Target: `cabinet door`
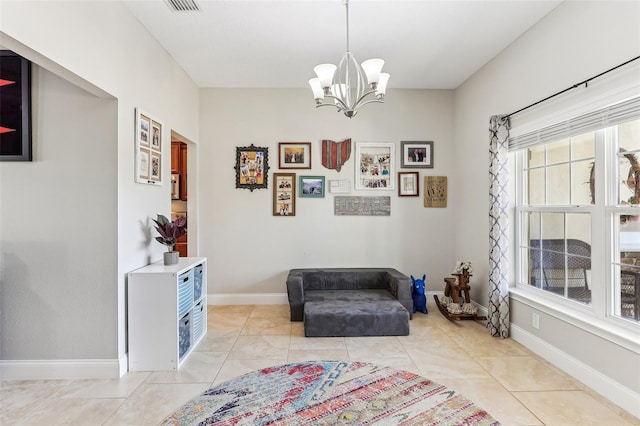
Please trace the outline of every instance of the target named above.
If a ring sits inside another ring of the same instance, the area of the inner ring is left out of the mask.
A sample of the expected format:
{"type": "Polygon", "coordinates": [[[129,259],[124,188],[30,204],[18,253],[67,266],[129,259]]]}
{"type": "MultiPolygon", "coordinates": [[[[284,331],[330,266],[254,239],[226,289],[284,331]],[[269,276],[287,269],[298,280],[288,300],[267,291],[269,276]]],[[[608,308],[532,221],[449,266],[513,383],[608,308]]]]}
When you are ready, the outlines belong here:
{"type": "Polygon", "coordinates": [[[187,251],[187,235],[183,235],[177,239],[176,243],[174,247],[174,250],[178,251],[180,257],[186,257],[188,256],[187,251]]]}
{"type": "Polygon", "coordinates": [[[187,201],[187,144],[182,143],[180,147],[180,164],[179,168],[180,172],[180,199],[183,201],[187,201]]]}
{"type": "Polygon", "coordinates": [[[179,142],[172,142],[171,145],[171,173],[180,173],[180,167],[181,161],[180,157],[181,153],[180,144],[179,142]]]}

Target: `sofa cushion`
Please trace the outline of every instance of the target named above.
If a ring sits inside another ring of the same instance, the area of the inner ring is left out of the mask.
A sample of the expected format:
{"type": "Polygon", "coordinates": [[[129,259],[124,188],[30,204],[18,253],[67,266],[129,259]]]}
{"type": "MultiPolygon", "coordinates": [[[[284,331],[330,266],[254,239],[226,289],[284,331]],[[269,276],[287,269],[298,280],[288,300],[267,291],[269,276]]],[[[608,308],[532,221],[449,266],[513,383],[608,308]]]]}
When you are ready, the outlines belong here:
{"type": "Polygon", "coordinates": [[[386,289],[385,272],[381,270],[369,270],[355,268],[351,270],[326,270],[306,272],[303,274],[305,294],[309,290],[337,290],[342,289],[346,290],[369,289],[386,289]]]}
{"type": "Polygon", "coordinates": [[[352,301],[356,302],[363,301],[392,300],[396,300],[387,290],[367,289],[363,289],[361,290],[313,290],[305,292],[305,298],[306,302],[337,301],[352,301]]]}

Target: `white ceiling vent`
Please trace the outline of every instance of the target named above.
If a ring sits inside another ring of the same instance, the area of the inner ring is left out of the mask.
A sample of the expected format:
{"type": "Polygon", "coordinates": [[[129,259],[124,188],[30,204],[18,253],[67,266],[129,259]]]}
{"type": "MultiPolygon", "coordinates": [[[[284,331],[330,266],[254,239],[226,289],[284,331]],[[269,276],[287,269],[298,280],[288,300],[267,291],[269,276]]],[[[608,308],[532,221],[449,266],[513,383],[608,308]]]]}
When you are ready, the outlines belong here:
{"type": "Polygon", "coordinates": [[[165,1],[171,10],[178,12],[200,11],[199,6],[195,0],[165,0],[165,1]]]}

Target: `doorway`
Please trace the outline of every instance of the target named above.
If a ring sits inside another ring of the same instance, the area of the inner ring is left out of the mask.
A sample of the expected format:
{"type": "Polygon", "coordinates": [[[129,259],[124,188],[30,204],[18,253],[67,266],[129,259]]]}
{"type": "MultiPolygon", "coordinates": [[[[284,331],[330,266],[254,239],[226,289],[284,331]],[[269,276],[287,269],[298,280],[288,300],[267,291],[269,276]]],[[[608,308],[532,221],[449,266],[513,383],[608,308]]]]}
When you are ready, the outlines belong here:
{"type": "MultiPolygon", "coordinates": [[[[188,218],[188,171],[188,144],[182,141],[180,137],[172,131],[171,146],[171,220],[175,220],[177,217],[184,216],[188,218]]],[[[179,252],[180,257],[187,257],[189,252],[188,247],[188,233],[179,238],[174,249],[179,252]]]]}

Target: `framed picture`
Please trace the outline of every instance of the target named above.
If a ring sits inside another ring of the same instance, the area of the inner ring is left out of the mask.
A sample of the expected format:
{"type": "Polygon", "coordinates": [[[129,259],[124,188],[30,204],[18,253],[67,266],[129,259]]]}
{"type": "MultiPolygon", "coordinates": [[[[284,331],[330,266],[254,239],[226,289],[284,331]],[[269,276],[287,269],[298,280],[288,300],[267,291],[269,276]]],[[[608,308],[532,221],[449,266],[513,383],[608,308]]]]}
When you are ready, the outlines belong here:
{"type": "Polygon", "coordinates": [[[162,185],[162,132],[163,126],[161,122],[137,107],[135,114],[136,166],[135,179],[138,183],[162,185]]]}
{"type": "Polygon", "coordinates": [[[236,147],[236,188],[248,189],[252,191],[255,189],[266,189],[268,186],[268,148],[264,147],[257,147],[252,144],[248,147],[236,147]]]}
{"type": "Polygon", "coordinates": [[[296,173],[274,173],[273,182],[273,216],[295,216],[296,206],[295,208],[296,185],[296,173]]]}
{"type": "Polygon", "coordinates": [[[0,50],[0,93],[0,161],[32,161],[31,112],[31,62],[15,53],[9,50],[0,50]]]}
{"type": "Polygon", "coordinates": [[[159,182],[161,179],[161,154],[155,151],[151,151],[150,160],[150,174],[149,179],[154,182],[159,182]]]}
{"type": "Polygon", "coordinates": [[[398,172],[398,196],[419,196],[419,172],[398,172]]]}
{"type": "Polygon", "coordinates": [[[394,180],[395,147],[393,143],[376,143],[356,142],[355,183],[355,189],[388,190],[394,189],[394,180]]]}
{"type": "Polygon", "coordinates": [[[402,157],[402,167],[407,168],[434,168],[433,141],[421,142],[401,141],[402,157]]]}
{"type": "Polygon", "coordinates": [[[161,151],[161,125],[155,121],[151,120],[151,146],[154,150],[161,151]]]}
{"type": "Polygon", "coordinates": [[[325,194],[325,176],[299,176],[299,196],[302,198],[324,198],[325,194]]]}
{"type": "Polygon", "coordinates": [[[424,181],[424,207],[447,207],[447,176],[425,176],[424,181]]]}
{"type": "Polygon", "coordinates": [[[311,169],[311,142],[279,142],[279,169],[311,169]]]}

